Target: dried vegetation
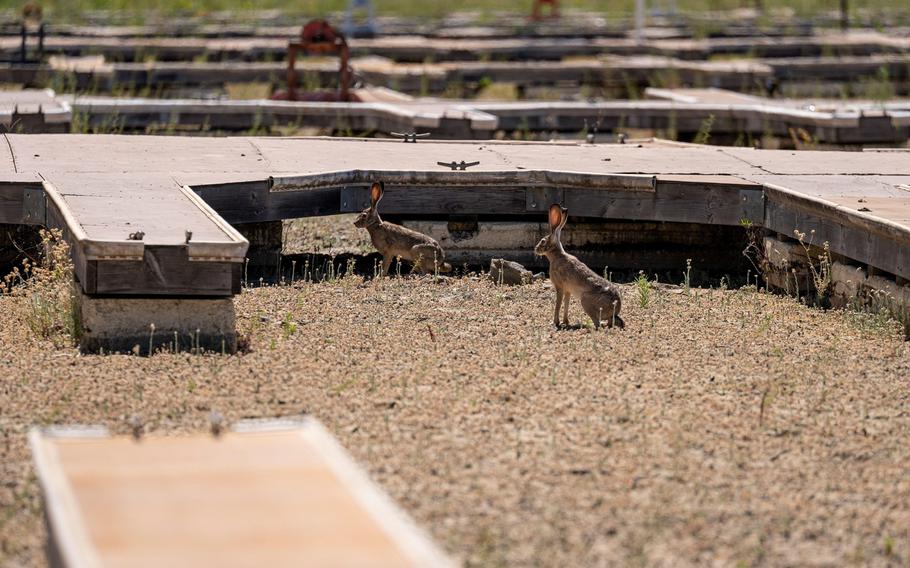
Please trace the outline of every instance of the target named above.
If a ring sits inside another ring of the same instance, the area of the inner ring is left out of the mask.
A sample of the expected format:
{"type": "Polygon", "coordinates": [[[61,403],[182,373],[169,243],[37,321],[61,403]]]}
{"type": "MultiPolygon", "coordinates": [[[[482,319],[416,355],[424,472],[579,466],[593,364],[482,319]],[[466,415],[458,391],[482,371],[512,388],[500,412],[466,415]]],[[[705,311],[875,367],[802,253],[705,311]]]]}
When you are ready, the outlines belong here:
{"type": "MultiPolygon", "coordinates": [[[[172,432],[206,429],[213,410],[230,420],[307,413],[320,418],[376,480],[446,548],[470,566],[659,565],[898,565],[910,562],[910,388],[910,350],[891,321],[853,313],[818,310],[750,288],[739,290],[672,289],[644,284],[623,288],[626,331],[556,330],[549,325],[554,293],[546,281],[515,288],[497,287],[483,278],[363,280],[348,276],[329,282],[247,290],[236,299],[240,329],[251,338],[252,351],[242,355],[84,356],[34,335],[26,322],[30,311],[26,295],[0,297],[0,565],[39,565],[43,562],[41,504],[24,435],[36,423],[101,423],[120,433],[130,432],[132,416],[140,416],[145,430],[172,432]]],[[[582,325],[580,307],[574,302],[571,318],[582,325]]]]}

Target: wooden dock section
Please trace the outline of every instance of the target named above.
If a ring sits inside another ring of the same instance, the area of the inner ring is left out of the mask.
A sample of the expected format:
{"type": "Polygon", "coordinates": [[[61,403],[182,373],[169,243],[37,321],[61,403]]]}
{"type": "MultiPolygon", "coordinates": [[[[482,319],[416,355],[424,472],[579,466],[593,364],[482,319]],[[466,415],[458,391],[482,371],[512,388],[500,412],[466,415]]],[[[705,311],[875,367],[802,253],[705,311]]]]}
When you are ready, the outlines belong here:
{"type": "Polygon", "coordinates": [[[103,566],[206,566],[441,567],[455,565],[366,475],[318,422],[308,419],[298,423],[240,423],[238,430],[217,436],[150,436],[137,440],[127,437],[109,437],[99,430],[63,429],[31,432],[30,443],[44,497],[49,537],[49,563],[67,568],[99,568],[103,566]]]}
{"type": "MultiPolygon", "coordinates": [[[[661,87],[669,83],[677,87],[714,87],[749,93],[764,92],[771,88],[790,96],[801,95],[814,96],[820,89],[837,94],[869,90],[868,82],[886,80],[896,94],[906,94],[910,56],[903,54],[874,54],[869,56],[760,58],[706,61],[681,59],[658,55],[578,57],[562,61],[455,61],[403,63],[376,56],[356,57],[350,62],[354,73],[369,85],[386,87],[412,95],[437,95],[459,90],[463,95],[478,92],[489,82],[508,83],[520,88],[582,86],[597,88],[621,98],[648,87],[661,87]]],[[[67,84],[78,90],[98,94],[120,91],[157,93],[165,97],[197,88],[208,93],[223,91],[230,84],[255,82],[278,86],[284,84],[286,69],[285,62],[237,61],[215,62],[154,61],[150,62],[110,62],[100,56],[72,57],[52,56],[46,65],[0,64],[0,82],[19,84],[31,87],[49,84],[67,84]]],[[[325,86],[337,82],[338,64],[335,60],[306,60],[297,64],[297,71],[325,86]]]]}
{"type": "MultiPolygon", "coordinates": [[[[149,325],[166,304],[176,313],[161,341],[174,331],[199,341],[197,309],[233,310],[229,298],[240,291],[242,268],[249,243],[235,229],[246,224],[358,211],[366,205],[368,183],[379,178],[387,184],[383,213],[391,217],[510,219],[539,220],[550,203],[561,202],[579,218],[738,226],[744,219],[784,236],[815,229],[815,242],[829,241],[833,255],[892,276],[899,285],[910,279],[910,152],[792,152],[663,143],[619,144],[420,141],[414,145],[388,140],[313,138],[206,138],[88,135],[7,135],[0,156],[0,223],[43,225],[63,229],[72,246],[76,274],[86,311],[102,315],[121,308],[134,314],[121,327],[103,332],[90,326],[84,348],[125,349],[149,343],[149,325]],[[452,171],[437,162],[481,162],[466,171],[452,171]]],[[[202,329],[209,346],[232,349],[234,339],[230,316],[212,316],[210,329],[202,329]]]]}
{"type": "Polygon", "coordinates": [[[0,91],[0,128],[7,132],[24,131],[28,132],[61,133],[68,132],[72,118],[71,108],[67,102],[57,98],[52,90],[46,89],[29,89],[18,91],[0,91]]]}
{"type": "Polygon", "coordinates": [[[438,139],[488,139],[495,131],[560,133],[570,138],[595,129],[608,134],[634,128],[666,133],[684,140],[693,138],[709,119],[711,137],[731,143],[738,139],[740,145],[769,136],[788,141],[799,134],[812,143],[830,145],[899,145],[910,141],[910,103],[852,102],[768,99],[715,89],[648,89],[650,100],[590,102],[552,101],[475,101],[387,96],[380,90],[357,91],[378,101],[366,103],[315,103],[259,100],[247,101],[97,97],[59,97],[85,120],[88,128],[128,131],[165,130],[178,127],[185,131],[245,131],[282,126],[320,128],[332,132],[362,133],[427,132],[438,139]]]}
{"type": "MultiPolygon", "coordinates": [[[[565,38],[553,37],[445,38],[413,35],[349,39],[352,56],[377,55],[401,62],[503,60],[560,60],[564,58],[605,54],[622,55],[656,55],[693,60],[706,60],[715,56],[749,55],[756,57],[814,57],[826,55],[858,56],[905,53],[910,47],[910,39],[873,31],[826,32],[808,36],[778,37],[731,37],[696,39],[647,39],[641,43],[626,37],[565,38]]],[[[288,41],[289,37],[251,37],[229,38],[187,37],[174,38],[152,37],[98,37],[52,36],[45,39],[45,53],[73,56],[100,55],[111,61],[141,61],[148,56],[160,61],[227,60],[252,61],[268,59],[279,60],[285,58],[288,41]]],[[[21,43],[18,37],[0,37],[0,53],[14,53],[21,43]]]]}
{"type": "Polygon", "coordinates": [[[85,131],[118,132],[178,131],[185,132],[245,132],[284,127],[303,128],[350,134],[388,134],[394,132],[428,132],[437,139],[489,139],[498,131],[527,133],[540,132],[575,139],[594,128],[608,136],[627,129],[642,129],[690,140],[711,116],[710,134],[714,140],[743,143],[769,136],[789,141],[796,137],[814,145],[900,145],[910,140],[910,103],[898,102],[769,99],[717,89],[646,89],[649,100],[593,102],[538,101],[534,102],[457,100],[409,97],[387,89],[374,87],[354,90],[364,103],[335,103],[252,100],[248,101],[55,96],[50,90],[0,92],[0,124],[11,132],[70,132],[74,115],[78,118],[78,128],[85,131]]]}

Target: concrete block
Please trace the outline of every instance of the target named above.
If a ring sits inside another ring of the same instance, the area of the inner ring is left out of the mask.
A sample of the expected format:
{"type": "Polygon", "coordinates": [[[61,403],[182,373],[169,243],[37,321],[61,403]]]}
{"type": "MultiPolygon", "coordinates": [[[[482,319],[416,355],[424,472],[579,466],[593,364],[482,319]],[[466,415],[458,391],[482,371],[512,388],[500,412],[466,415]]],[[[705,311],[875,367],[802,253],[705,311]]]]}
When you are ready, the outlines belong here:
{"type": "Polygon", "coordinates": [[[867,278],[866,272],[863,268],[850,265],[839,262],[833,262],[831,269],[831,292],[830,299],[832,307],[838,308],[855,307],[860,300],[860,295],[867,278]]]}
{"type": "Polygon", "coordinates": [[[893,280],[880,276],[871,276],[864,281],[863,292],[870,310],[875,311],[886,309],[897,319],[906,324],[910,323],[910,286],[900,286],[893,280]]]}
{"type": "Polygon", "coordinates": [[[791,241],[785,241],[772,237],[764,237],[764,251],[765,257],[771,267],[776,269],[789,271],[793,268],[802,269],[806,268],[807,259],[804,248],[800,243],[791,241]]]}
{"type": "MultiPolygon", "coordinates": [[[[746,259],[741,253],[746,244],[740,227],[713,226],[685,223],[609,221],[570,223],[563,230],[562,238],[564,247],[598,272],[609,266],[611,271],[622,270],[683,271],[689,258],[696,270],[722,270],[728,273],[741,269],[745,273],[746,259]]],[[[546,258],[534,256],[533,249],[538,241],[549,233],[547,223],[529,222],[505,222],[447,223],[443,221],[404,221],[405,226],[432,236],[446,250],[446,260],[456,266],[463,264],[486,265],[494,258],[507,258],[533,269],[547,269],[546,258]]]]}
{"type": "Polygon", "coordinates": [[[805,248],[798,241],[782,240],[773,236],[766,236],[763,241],[763,246],[766,263],[764,272],[762,276],[769,286],[788,293],[798,293],[802,295],[814,289],[814,282],[810,275],[809,262],[805,248]]]}
{"type": "Polygon", "coordinates": [[[465,250],[484,250],[523,249],[532,248],[541,237],[548,233],[545,224],[535,223],[507,222],[475,223],[472,230],[457,224],[451,224],[441,221],[404,221],[402,225],[435,238],[446,251],[451,248],[465,250]]]}
{"type": "Polygon", "coordinates": [[[170,350],[189,351],[200,348],[209,351],[234,353],[237,348],[234,305],[231,298],[127,298],[93,297],[76,291],[76,312],[79,346],[85,352],[132,352],[143,355],[148,354],[151,341],[153,350],[166,349],[170,350]]]}

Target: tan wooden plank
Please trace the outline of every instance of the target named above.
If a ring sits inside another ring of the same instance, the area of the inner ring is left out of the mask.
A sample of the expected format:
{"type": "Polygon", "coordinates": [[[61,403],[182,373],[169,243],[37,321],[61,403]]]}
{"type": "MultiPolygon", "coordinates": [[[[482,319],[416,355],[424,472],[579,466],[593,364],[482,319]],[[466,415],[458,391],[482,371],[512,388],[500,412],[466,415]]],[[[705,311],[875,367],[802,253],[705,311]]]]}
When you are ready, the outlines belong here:
{"type": "Polygon", "coordinates": [[[56,436],[32,432],[31,443],[48,508],[52,544],[68,566],[297,566],[428,567],[453,565],[425,535],[373,485],[326,431],[311,419],[297,427],[261,428],[241,433],[229,432],[216,439],[208,435],[167,437],[150,436],[138,442],[126,437],[56,436]]]}

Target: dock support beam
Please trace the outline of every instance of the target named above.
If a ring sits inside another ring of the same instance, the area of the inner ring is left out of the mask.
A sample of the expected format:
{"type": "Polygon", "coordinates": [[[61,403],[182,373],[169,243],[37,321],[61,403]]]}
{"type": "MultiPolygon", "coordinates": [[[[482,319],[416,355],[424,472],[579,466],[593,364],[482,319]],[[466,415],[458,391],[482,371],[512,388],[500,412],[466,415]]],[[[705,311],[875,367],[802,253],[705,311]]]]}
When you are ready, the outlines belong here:
{"type": "Polygon", "coordinates": [[[233,226],[249,241],[249,248],[247,252],[247,263],[244,269],[244,285],[248,284],[245,279],[257,280],[261,277],[269,280],[273,278],[278,279],[278,272],[283,246],[283,220],[266,222],[238,224],[233,226]]]}

